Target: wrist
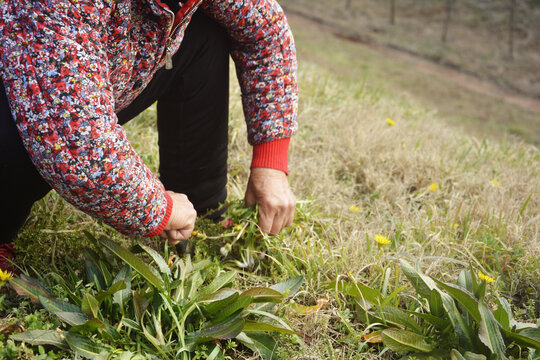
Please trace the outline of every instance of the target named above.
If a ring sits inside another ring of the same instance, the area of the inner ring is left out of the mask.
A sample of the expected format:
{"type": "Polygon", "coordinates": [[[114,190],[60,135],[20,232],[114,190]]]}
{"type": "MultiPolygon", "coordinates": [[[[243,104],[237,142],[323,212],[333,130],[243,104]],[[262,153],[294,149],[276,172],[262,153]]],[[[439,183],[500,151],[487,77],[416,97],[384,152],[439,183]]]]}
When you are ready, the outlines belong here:
{"type": "Polygon", "coordinates": [[[144,236],[149,237],[151,237],[156,236],[162,233],[165,229],[169,222],[172,213],[173,207],[173,201],[170,195],[166,192],[165,193],[166,209],[165,214],[159,226],[152,232],[144,236]]]}

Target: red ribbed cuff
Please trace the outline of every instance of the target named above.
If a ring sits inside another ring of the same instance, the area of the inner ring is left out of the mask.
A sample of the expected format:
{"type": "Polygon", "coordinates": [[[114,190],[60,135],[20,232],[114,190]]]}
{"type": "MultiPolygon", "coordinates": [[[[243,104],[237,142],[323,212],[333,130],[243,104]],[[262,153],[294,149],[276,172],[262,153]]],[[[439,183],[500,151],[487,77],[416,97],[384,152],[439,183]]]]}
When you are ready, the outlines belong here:
{"type": "Polygon", "coordinates": [[[272,140],[261,144],[253,145],[253,156],[251,166],[250,168],[269,168],[284,171],[287,175],[289,174],[288,167],[288,150],[290,141],[290,138],[272,140]]]}
{"type": "Polygon", "coordinates": [[[156,236],[162,233],[168,222],[172,213],[173,203],[172,199],[169,194],[165,191],[165,195],[167,203],[166,212],[164,217],[160,225],[152,232],[144,236],[147,237],[151,237],[156,236]]]}

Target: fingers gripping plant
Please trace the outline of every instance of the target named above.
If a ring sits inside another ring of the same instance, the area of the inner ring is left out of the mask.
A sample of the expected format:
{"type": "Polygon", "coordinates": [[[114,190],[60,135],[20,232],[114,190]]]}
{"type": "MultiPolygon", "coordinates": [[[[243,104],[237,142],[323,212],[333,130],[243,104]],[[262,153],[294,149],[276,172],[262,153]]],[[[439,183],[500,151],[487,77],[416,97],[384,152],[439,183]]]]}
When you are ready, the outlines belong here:
{"type": "Polygon", "coordinates": [[[86,281],[81,281],[73,271],[63,277],[56,274],[51,275],[70,302],[61,299],[39,281],[25,276],[11,280],[11,286],[21,295],[28,296],[55,315],[66,325],[66,329],[28,331],[10,336],[13,340],[22,341],[34,345],[53,345],[89,359],[191,359],[195,353],[205,353],[205,358],[222,359],[226,346],[220,342],[235,339],[267,358],[271,358],[276,346],[275,340],[267,333],[273,332],[290,334],[294,333],[287,324],[272,312],[276,305],[299,290],[303,279],[297,278],[269,287],[257,287],[241,292],[229,286],[237,275],[235,271],[215,273],[217,267],[208,259],[193,264],[189,257],[182,259],[165,251],[165,258],[155,250],[143,245],[136,245],[135,250],[143,253],[151,259],[153,265],[149,265],[129,250],[111,241],[102,239],[98,243],[100,252],[87,249],[85,255],[86,281]],[[207,281],[214,274],[213,281],[207,281]]]}
{"type": "Polygon", "coordinates": [[[472,271],[463,270],[455,284],[442,282],[424,274],[402,259],[401,269],[413,286],[417,293],[416,301],[408,307],[413,310],[407,310],[397,307],[396,292],[401,292],[404,288],[400,288],[385,298],[380,291],[361,284],[341,281],[330,285],[345,294],[352,296],[356,305],[358,319],[370,327],[379,329],[365,336],[364,340],[372,343],[381,342],[392,351],[409,354],[418,359],[496,359],[521,358],[537,359],[540,354],[540,324],[524,323],[515,321],[509,304],[503,297],[496,297],[497,309],[492,311],[485,300],[486,290],[486,281],[478,278],[472,271]]]}

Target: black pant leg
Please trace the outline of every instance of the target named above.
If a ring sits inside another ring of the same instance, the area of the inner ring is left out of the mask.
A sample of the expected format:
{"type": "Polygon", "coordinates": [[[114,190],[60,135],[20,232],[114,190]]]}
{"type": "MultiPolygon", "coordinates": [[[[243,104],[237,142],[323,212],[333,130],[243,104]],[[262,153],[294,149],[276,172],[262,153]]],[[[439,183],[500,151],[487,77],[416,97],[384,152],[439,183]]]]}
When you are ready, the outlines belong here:
{"type": "Polygon", "coordinates": [[[183,44],[176,56],[187,58],[181,75],[158,100],[157,104],[161,179],[166,187],[174,191],[185,193],[194,205],[199,214],[204,214],[226,200],[228,133],[229,82],[229,40],[225,30],[200,12],[193,17],[193,28],[188,28],[183,44]]]}
{"type": "Polygon", "coordinates": [[[0,80],[0,199],[3,203],[4,210],[0,216],[0,243],[7,243],[13,241],[29,215],[33,203],[46,195],[51,189],[35,168],[28,155],[20,137],[10,110],[4,87],[0,80]]]}
{"type": "Polygon", "coordinates": [[[160,178],[168,190],[186,194],[200,215],[215,208],[226,199],[228,131],[229,81],[229,40],[225,30],[199,10],[194,15],[186,31],[181,47],[173,57],[173,69],[160,69],[145,90],[125,109],[118,113],[119,122],[123,124],[137,115],[157,100],[160,165],[160,178]]]}

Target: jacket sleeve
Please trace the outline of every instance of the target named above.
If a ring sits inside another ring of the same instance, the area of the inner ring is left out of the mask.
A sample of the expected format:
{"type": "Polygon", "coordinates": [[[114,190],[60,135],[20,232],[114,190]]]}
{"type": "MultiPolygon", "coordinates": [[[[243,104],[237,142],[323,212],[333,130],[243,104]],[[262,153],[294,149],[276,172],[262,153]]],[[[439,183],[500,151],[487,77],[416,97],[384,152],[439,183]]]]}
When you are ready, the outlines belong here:
{"type": "Polygon", "coordinates": [[[107,41],[99,18],[94,15],[100,11],[89,5],[79,8],[70,5],[62,8],[41,11],[26,5],[12,5],[8,14],[5,7],[0,19],[0,36],[3,43],[1,51],[1,73],[15,121],[28,153],[41,175],[61,196],[81,210],[100,219],[125,234],[132,235],[153,235],[159,232],[168,220],[172,204],[159,180],[145,165],[130,144],[122,127],[117,124],[106,56],[102,47],[107,41]]]}
{"type": "Polygon", "coordinates": [[[204,11],[226,28],[232,41],[232,57],[235,62],[242,93],[243,106],[247,124],[249,142],[254,145],[278,139],[290,138],[297,130],[298,95],[297,90],[297,62],[293,36],[283,11],[275,0],[205,0],[201,5],[204,11]]]}

